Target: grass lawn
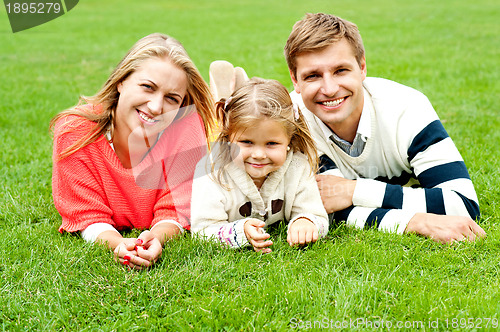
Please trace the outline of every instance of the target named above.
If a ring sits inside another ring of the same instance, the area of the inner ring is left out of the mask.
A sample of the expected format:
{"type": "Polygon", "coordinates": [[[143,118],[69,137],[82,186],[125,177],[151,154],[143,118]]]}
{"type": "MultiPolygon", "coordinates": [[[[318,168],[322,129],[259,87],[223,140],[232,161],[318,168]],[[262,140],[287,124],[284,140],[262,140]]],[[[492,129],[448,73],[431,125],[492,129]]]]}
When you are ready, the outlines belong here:
{"type": "Polygon", "coordinates": [[[62,17],[32,29],[12,34],[4,6],[0,14],[0,241],[0,329],[5,330],[226,330],[287,330],[329,327],[366,330],[405,327],[411,330],[461,330],[467,325],[477,330],[494,330],[500,318],[500,268],[498,250],[500,243],[499,171],[500,47],[500,7],[497,0],[458,1],[334,0],[286,1],[242,0],[182,1],[84,0],[62,17]],[[53,206],[51,194],[51,139],[47,124],[56,113],[77,103],[79,95],[93,95],[106,80],[111,70],[137,39],[156,31],[170,34],[181,41],[207,80],[209,62],[223,58],[246,68],[251,76],[274,78],[291,87],[282,49],[293,24],[307,12],[330,12],[357,23],[364,38],[369,76],[385,77],[421,90],[428,96],[464,158],[478,193],[482,214],[480,224],[489,236],[481,242],[441,245],[417,236],[404,236],[341,227],[331,230],[327,238],[303,250],[288,248],[283,227],[273,230],[274,252],[263,256],[248,250],[232,251],[186,237],[167,243],[162,259],[150,271],[132,272],[113,262],[112,255],[102,247],[88,245],[78,236],[57,233],[61,218],[53,206]]]}

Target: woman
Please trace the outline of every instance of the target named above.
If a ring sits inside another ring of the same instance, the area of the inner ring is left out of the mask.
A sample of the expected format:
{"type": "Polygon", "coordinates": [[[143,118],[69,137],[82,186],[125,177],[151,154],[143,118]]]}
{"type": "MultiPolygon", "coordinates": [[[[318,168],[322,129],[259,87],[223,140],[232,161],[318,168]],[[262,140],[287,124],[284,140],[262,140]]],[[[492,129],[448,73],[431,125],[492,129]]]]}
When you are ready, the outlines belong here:
{"type": "Polygon", "coordinates": [[[83,97],[78,105],[57,115],[51,123],[54,133],[53,194],[55,205],[62,217],[61,233],[81,231],[83,239],[107,244],[114,252],[116,258],[122,263],[136,269],[149,267],[160,257],[163,243],[189,227],[190,205],[192,178],[196,164],[206,152],[207,136],[213,126],[213,101],[208,87],[181,44],[171,37],[157,33],[145,37],[138,41],[118,65],[100,91],[93,97],[83,97]],[[136,238],[124,238],[118,231],[134,229],[147,229],[136,238]]]}

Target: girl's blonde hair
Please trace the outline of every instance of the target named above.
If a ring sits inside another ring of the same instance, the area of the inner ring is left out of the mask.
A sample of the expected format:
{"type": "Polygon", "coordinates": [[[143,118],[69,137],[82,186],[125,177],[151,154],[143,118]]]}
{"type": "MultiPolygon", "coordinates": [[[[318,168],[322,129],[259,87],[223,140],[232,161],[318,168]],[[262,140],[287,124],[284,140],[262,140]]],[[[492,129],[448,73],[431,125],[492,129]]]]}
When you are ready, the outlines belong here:
{"type": "Polygon", "coordinates": [[[251,127],[264,118],[279,122],[285,129],[290,139],[290,148],[294,151],[301,152],[307,156],[312,171],[316,173],[318,166],[318,158],[316,148],[304,118],[300,111],[294,107],[288,92],[282,84],[275,80],[270,80],[254,77],[234,92],[230,98],[222,100],[216,103],[216,110],[217,120],[221,127],[219,136],[216,141],[220,147],[211,171],[217,170],[217,181],[221,184],[224,167],[232,161],[230,150],[231,136],[239,130],[251,127]]]}
{"type": "MultiPolygon", "coordinates": [[[[91,97],[81,97],[78,105],[71,109],[62,112],[55,116],[51,121],[50,127],[53,128],[56,122],[60,119],[70,115],[80,116],[97,124],[80,139],[63,151],[59,157],[61,160],[96,140],[109,129],[113,137],[115,112],[119,97],[117,86],[140,67],[145,61],[155,58],[167,58],[176,66],[185,72],[187,77],[187,93],[181,105],[186,110],[176,117],[178,118],[190,111],[194,108],[201,118],[204,124],[207,141],[214,124],[214,109],[213,98],[207,84],[181,44],[175,39],[162,33],[153,33],[139,40],[129,51],[116,67],[106,82],[97,94],[91,97]],[[99,107],[86,107],[81,104],[88,104],[99,107]]],[[[70,125],[67,130],[72,130],[70,125]]]]}

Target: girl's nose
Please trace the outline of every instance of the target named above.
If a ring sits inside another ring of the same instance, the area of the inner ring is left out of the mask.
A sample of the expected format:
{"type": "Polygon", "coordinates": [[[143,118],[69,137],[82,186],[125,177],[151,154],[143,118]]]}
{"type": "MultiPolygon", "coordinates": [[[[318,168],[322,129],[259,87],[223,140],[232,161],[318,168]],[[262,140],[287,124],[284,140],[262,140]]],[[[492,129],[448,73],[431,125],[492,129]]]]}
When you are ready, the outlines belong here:
{"type": "Polygon", "coordinates": [[[252,157],[256,159],[263,159],[267,156],[266,155],[264,148],[258,147],[254,147],[252,151],[252,157]]]}

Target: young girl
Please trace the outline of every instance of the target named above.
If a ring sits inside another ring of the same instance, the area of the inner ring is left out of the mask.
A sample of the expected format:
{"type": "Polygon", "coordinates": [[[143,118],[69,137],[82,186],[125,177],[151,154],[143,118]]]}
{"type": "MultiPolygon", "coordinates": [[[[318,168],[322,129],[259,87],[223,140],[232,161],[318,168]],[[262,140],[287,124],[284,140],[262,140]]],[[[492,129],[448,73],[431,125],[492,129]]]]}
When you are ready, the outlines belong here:
{"type": "Polygon", "coordinates": [[[298,110],[294,109],[287,90],[278,81],[253,78],[233,93],[227,100],[217,103],[218,122],[222,125],[221,132],[212,151],[212,166],[207,166],[210,156],[201,160],[198,165],[193,186],[191,220],[191,231],[216,240],[230,247],[240,247],[250,244],[256,251],[271,252],[269,236],[264,230],[267,226],[281,220],[286,220],[289,224],[287,240],[290,245],[303,245],[317,240],[319,236],[325,236],[328,230],[328,221],[314,176],[314,170],[317,166],[317,157],[315,147],[302,116],[298,110]]]}
{"type": "Polygon", "coordinates": [[[80,104],[57,115],[51,123],[54,133],[53,174],[53,195],[55,206],[63,218],[59,231],[75,232],[80,231],[85,240],[106,243],[114,252],[119,261],[136,269],[148,267],[160,257],[164,241],[189,228],[192,179],[196,165],[206,152],[206,134],[213,123],[214,114],[212,98],[207,85],[180,43],[171,37],[161,34],[152,34],[139,40],[118,65],[100,91],[93,97],[83,98],[80,104]],[[147,229],[137,238],[123,238],[119,231],[134,229],[147,229]]]}

